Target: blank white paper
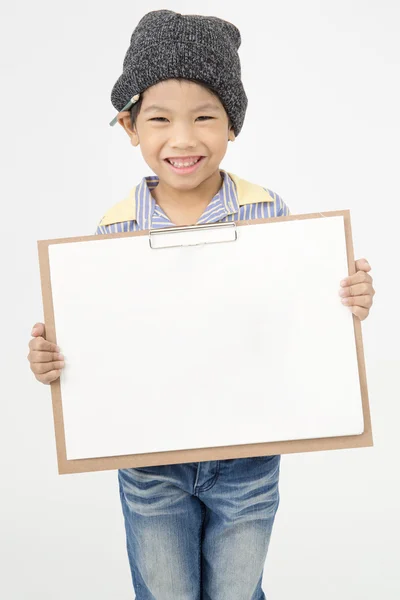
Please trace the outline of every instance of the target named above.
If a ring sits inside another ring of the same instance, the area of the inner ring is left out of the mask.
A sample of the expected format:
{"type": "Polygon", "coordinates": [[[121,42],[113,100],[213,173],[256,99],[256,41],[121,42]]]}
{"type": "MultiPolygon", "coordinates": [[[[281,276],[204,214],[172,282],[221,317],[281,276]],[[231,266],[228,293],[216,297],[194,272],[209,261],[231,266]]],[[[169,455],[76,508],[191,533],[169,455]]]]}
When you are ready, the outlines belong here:
{"type": "MultiPolygon", "coordinates": [[[[238,226],[236,242],[151,250],[148,235],[53,244],[48,247],[57,342],[66,358],[60,380],[66,442],[67,459],[75,459],[360,434],[364,431],[361,394],[352,314],[337,296],[341,280],[348,274],[343,216],[238,226]]],[[[192,233],[201,241],[201,231],[192,233]]]]}

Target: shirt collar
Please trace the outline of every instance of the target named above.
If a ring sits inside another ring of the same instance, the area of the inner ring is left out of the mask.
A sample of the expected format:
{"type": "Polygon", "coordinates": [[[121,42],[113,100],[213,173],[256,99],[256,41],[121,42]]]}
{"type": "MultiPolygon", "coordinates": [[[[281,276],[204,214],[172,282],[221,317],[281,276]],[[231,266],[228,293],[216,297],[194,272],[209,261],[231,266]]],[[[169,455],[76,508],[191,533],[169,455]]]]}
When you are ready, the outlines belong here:
{"type": "MultiPolygon", "coordinates": [[[[228,215],[238,213],[239,209],[239,204],[237,191],[235,183],[226,171],[219,169],[223,180],[221,187],[217,193],[212,199],[197,224],[217,222],[221,220],[228,215]]],[[[137,186],[135,191],[136,209],[136,220],[141,230],[151,229],[152,218],[156,207],[156,202],[151,194],[151,190],[159,184],[159,177],[155,175],[143,177],[141,181],[137,186]]]]}

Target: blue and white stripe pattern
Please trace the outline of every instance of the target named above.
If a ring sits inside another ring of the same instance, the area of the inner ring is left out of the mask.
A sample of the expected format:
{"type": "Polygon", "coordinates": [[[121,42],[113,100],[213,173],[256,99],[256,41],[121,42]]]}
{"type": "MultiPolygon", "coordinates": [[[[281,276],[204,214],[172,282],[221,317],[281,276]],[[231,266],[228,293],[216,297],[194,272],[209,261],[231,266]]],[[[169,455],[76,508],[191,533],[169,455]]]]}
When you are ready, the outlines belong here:
{"type": "MultiPolygon", "coordinates": [[[[239,206],[238,197],[235,184],[227,172],[220,170],[223,179],[223,183],[220,189],[209,204],[197,224],[214,223],[221,223],[242,220],[249,220],[261,218],[269,218],[290,215],[289,209],[280,197],[272,191],[264,187],[276,202],[261,202],[239,206]]],[[[136,220],[127,221],[98,227],[95,234],[119,233],[167,227],[174,225],[156,202],[150,192],[158,184],[159,180],[158,176],[148,176],[143,178],[136,188],[136,220]]]]}

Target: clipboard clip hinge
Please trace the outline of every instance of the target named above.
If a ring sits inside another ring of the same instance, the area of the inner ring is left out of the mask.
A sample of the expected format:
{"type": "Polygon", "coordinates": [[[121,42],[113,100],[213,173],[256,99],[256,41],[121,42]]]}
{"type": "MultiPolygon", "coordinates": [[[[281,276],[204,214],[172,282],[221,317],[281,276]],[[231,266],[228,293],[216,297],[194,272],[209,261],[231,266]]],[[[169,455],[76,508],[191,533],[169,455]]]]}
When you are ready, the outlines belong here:
{"type": "Polygon", "coordinates": [[[219,223],[187,226],[181,227],[175,226],[153,230],[149,231],[149,244],[151,249],[157,249],[174,248],[188,246],[200,246],[208,244],[232,242],[238,240],[237,227],[235,222],[230,222],[226,223],[219,223]]]}

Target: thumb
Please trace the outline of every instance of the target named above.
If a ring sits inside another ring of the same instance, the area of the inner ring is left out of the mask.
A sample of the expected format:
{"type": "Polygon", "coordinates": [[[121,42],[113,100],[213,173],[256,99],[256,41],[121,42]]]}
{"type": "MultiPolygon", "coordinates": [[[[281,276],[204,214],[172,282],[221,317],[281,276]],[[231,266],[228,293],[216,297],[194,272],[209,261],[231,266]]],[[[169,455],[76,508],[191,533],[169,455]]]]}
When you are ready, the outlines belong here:
{"type": "Polygon", "coordinates": [[[45,327],[44,323],[36,323],[33,328],[31,334],[32,336],[37,337],[41,336],[45,338],[45,327]]]}

